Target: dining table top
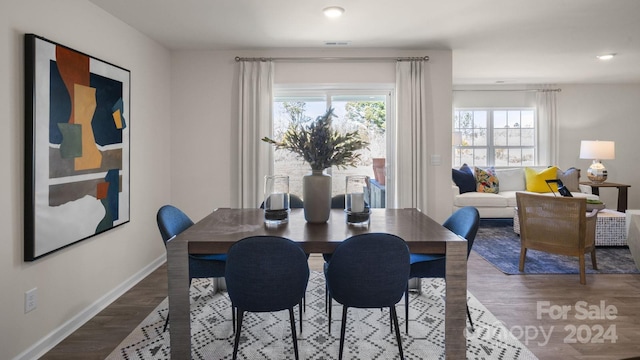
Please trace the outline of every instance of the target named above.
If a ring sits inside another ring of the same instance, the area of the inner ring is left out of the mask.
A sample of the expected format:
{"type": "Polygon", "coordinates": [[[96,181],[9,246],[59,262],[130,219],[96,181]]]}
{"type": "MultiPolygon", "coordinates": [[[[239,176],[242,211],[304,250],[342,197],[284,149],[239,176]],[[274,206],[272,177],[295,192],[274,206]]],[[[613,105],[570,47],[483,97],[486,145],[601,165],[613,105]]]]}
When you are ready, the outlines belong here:
{"type": "Polygon", "coordinates": [[[411,252],[415,253],[446,254],[446,242],[457,241],[466,241],[453,233],[434,220],[415,209],[371,209],[370,220],[367,225],[347,225],[344,209],[332,209],[327,223],[309,223],[305,221],[303,209],[291,209],[288,222],[277,226],[269,225],[264,222],[262,209],[240,209],[218,208],[179,235],[174,240],[188,242],[188,252],[192,254],[226,253],[232,244],[243,238],[251,236],[279,236],[292,239],[299,243],[306,253],[332,253],[339,244],[348,237],[359,234],[380,232],[393,234],[405,240],[411,252]]]}

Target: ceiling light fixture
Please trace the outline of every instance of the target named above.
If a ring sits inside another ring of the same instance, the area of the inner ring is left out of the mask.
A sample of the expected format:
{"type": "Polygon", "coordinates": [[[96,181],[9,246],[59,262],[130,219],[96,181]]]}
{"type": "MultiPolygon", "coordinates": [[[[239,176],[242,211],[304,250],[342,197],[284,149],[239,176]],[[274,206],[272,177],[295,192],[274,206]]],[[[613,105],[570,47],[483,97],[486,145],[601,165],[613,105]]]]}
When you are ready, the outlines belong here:
{"type": "Polygon", "coordinates": [[[324,9],[323,8],[323,12],[327,18],[337,18],[341,16],[344,12],[344,8],[336,6],[332,6],[324,9]]]}
{"type": "Polygon", "coordinates": [[[599,55],[596,57],[600,60],[607,61],[605,60],[610,60],[616,55],[614,54],[602,54],[604,55],[599,55]]]}

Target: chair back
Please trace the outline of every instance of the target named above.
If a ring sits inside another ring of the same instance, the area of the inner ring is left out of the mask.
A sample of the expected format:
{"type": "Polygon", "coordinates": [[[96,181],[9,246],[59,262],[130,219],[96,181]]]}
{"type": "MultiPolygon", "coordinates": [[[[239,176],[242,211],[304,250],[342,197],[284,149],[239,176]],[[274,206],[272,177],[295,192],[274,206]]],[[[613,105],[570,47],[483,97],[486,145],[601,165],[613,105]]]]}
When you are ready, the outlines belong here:
{"type": "Polygon", "coordinates": [[[304,295],[309,277],[309,269],[306,255],[298,244],[288,239],[272,236],[255,236],[243,239],[232,245],[227,254],[225,277],[228,294],[234,306],[249,312],[268,312],[289,309],[299,303],[304,295]]]}
{"type": "Polygon", "coordinates": [[[595,241],[595,214],[589,217],[590,226],[587,227],[586,199],[582,198],[562,197],[552,197],[522,193],[516,193],[516,197],[520,224],[520,234],[522,245],[527,248],[567,255],[577,255],[584,252],[588,248],[593,248],[595,241]]]}
{"type": "MultiPolygon", "coordinates": [[[[290,193],[289,198],[289,202],[290,208],[304,208],[303,201],[299,196],[290,193]]],[[[260,209],[264,209],[265,203],[264,205],[264,201],[260,204],[260,209]]]]}
{"type": "Polygon", "coordinates": [[[406,290],[410,268],[409,259],[410,253],[405,241],[394,235],[382,233],[367,233],[353,236],[342,242],[335,250],[330,261],[326,266],[325,274],[327,278],[328,289],[331,297],[340,303],[348,307],[367,308],[388,307],[393,306],[400,301],[406,290]]]}
{"type": "Polygon", "coordinates": [[[331,199],[331,208],[334,209],[345,209],[345,194],[340,194],[333,196],[331,199]]]}
{"type": "Polygon", "coordinates": [[[194,224],[192,220],[183,212],[179,209],[171,205],[164,205],[157,211],[157,224],[161,234],[162,238],[166,245],[167,241],[173,237],[179,234],[194,224]]]}
{"type": "Polygon", "coordinates": [[[458,235],[466,239],[468,248],[467,257],[468,257],[471,250],[479,227],[480,217],[478,210],[474,207],[468,206],[459,209],[450,216],[443,224],[443,226],[458,235]]]}

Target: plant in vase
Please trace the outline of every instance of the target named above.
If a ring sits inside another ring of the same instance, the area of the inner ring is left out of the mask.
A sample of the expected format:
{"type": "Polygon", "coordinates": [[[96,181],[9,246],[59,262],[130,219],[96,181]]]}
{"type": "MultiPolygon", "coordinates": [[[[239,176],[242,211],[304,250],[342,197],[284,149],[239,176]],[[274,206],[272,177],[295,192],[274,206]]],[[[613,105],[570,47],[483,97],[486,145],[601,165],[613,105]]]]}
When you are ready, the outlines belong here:
{"type": "Polygon", "coordinates": [[[325,169],[335,166],[339,168],[354,167],[359,163],[361,155],[357,151],[367,147],[369,142],[364,141],[356,131],[342,134],[332,128],[333,109],[329,109],[326,113],[318,117],[307,126],[292,124],[284,133],[281,141],[277,141],[265,136],[262,141],[272,144],[277,149],[289,150],[304,159],[311,166],[312,174],[303,177],[303,194],[305,218],[309,223],[322,223],[327,221],[330,213],[331,193],[331,177],[323,173],[325,169]]]}

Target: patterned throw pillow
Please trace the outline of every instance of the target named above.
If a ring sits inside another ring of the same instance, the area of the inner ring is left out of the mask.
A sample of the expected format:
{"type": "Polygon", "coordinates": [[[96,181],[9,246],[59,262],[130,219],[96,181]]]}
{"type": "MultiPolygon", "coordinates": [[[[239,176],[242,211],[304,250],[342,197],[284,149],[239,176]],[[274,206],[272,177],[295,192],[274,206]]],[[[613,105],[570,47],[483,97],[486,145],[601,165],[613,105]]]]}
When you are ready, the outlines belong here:
{"type": "Polygon", "coordinates": [[[492,193],[499,193],[499,181],[496,175],[495,169],[494,167],[484,168],[485,169],[476,167],[475,169],[476,173],[477,192],[492,193]]]}
{"type": "Polygon", "coordinates": [[[473,171],[466,163],[461,166],[460,170],[452,169],[452,177],[454,182],[459,189],[460,193],[461,194],[469,192],[476,192],[476,180],[473,173],[473,171]]]}
{"type": "Polygon", "coordinates": [[[551,180],[557,178],[557,167],[553,166],[545,169],[539,172],[537,170],[529,168],[525,168],[526,190],[532,192],[545,193],[553,191],[557,191],[557,184],[551,184],[551,189],[547,184],[545,180],[551,180]]]}

